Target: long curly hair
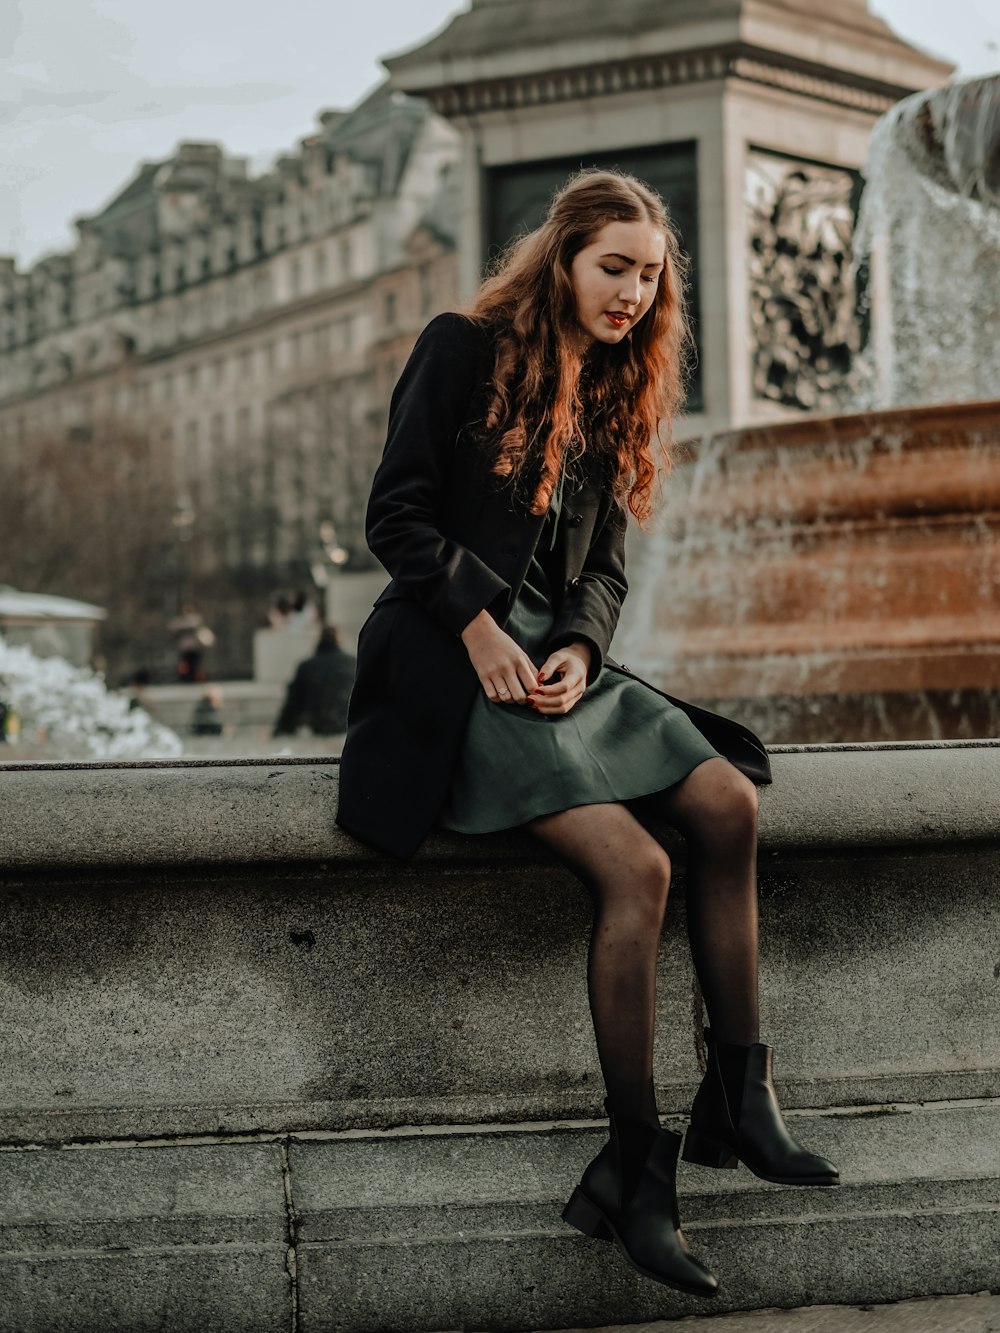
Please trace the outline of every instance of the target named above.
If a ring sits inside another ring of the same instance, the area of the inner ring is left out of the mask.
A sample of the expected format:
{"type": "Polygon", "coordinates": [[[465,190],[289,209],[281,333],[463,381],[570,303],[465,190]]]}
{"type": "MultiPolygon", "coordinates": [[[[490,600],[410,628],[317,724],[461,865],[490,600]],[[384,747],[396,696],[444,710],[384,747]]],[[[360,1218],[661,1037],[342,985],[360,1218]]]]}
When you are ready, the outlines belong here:
{"type": "Polygon", "coordinates": [[[647,185],[629,174],[589,168],[573,176],[554,196],[542,226],[512,243],[484,281],[467,314],[496,330],[497,352],[484,431],[496,444],[494,472],[515,482],[526,474],[535,479],[529,507],[534,514],[545,513],[564,459],[595,449],[606,455],[613,494],[644,525],[653,511],[658,481],[669,470],[672,420],[682,406],[690,340],[683,298],[687,266],[663,200],[647,185]],[[594,343],[582,352],[571,274],[573,259],[607,223],[648,221],[665,234],[665,258],[652,305],[636,326],[617,344],[594,343]]]}

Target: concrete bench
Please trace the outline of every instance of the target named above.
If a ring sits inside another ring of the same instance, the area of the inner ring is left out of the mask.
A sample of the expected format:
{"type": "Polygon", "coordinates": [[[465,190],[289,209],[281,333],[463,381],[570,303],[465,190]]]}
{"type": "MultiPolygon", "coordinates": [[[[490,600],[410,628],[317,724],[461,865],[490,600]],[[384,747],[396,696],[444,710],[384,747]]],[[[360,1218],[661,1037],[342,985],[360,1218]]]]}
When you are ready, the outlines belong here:
{"type": "MultiPolygon", "coordinates": [[[[373,854],[335,829],[336,762],[273,761],[3,767],[0,998],[0,1330],[287,1330],[388,1330],[560,1328],[665,1317],[696,1306],[631,1274],[601,1243],[585,1240],[559,1222],[561,1204],[600,1139],[601,1087],[585,994],[589,902],[582,888],[523,835],[434,838],[405,866],[373,854]]],[[[761,881],[763,1038],[776,1045],[778,1086],[804,1140],[839,1161],[845,1182],[837,1191],[779,1190],[740,1172],[682,1171],[684,1229],[723,1277],[719,1309],[878,1299],[1000,1286],[1000,865],[1000,743],[784,749],[762,801],[761,881]]],[[[683,926],[683,851],[672,844],[679,869],[662,947],[657,1078],[662,1110],[680,1126],[697,1082],[697,1008],[683,926]]]]}

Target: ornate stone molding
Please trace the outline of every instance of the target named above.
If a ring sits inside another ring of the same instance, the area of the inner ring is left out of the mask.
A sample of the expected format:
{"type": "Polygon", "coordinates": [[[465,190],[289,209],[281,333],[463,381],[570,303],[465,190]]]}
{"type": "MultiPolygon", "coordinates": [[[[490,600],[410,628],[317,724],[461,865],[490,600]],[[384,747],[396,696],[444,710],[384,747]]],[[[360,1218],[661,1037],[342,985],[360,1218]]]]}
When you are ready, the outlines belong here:
{"type": "Polygon", "coordinates": [[[884,85],[874,85],[866,81],[852,84],[833,79],[800,66],[780,64],[774,60],[738,55],[731,60],[728,72],[731,77],[776,88],[802,96],[860,110],[875,116],[881,115],[892,107],[907,90],[902,89],[894,90],[884,85]]]}
{"type": "Polygon", "coordinates": [[[888,109],[907,91],[858,77],[849,82],[798,62],[784,61],[768,52],[741,44],[653,56],[646,56],[564,69],[446,85],[423,92],[438,112],[449,118],[547,105],[584,98],[617,95],[728,78],[767,86],[878,116],[888,109]]]}

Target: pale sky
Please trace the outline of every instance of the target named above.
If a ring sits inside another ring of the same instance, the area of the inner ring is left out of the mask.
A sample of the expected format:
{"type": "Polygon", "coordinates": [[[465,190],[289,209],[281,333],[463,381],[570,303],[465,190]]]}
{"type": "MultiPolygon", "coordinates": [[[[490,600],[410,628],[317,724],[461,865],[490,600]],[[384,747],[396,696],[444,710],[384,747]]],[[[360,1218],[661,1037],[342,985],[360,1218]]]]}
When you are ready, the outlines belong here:
{"type": "MultiPolygon", "coordinates": [[[[327,6],[293,0],[254,6],[243,0],[172,0],[169,5],[143,0],[0,0],[0,254],[15,254],[23,267],[53,249],[67,249],[74,243],[73,216],[99,211],[131,178],[140,161],[164,159],[182,139],[217,140],[231,153],[248,157],[255,174],[313,130],[319,109],[354,105],[383,75],[378,58],[417,45],[466,7],[460,0],[336,0],[327,6]]],[[[958,65],[957,77],[970,77],[1000,68],[1000,6],[993,0],[870,0],[870,8],[906,39],[958,65]]]]}

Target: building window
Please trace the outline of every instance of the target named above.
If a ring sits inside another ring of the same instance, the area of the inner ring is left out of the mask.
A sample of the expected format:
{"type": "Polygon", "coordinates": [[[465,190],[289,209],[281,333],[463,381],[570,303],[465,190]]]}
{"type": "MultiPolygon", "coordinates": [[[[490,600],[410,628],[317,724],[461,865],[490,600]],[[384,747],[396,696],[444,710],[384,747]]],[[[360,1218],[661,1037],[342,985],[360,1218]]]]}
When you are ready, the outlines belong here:
{"type": "Polygon", "coordinates": [[[192,364],[187,371],[187,388],[189,393],[193,393],[197,391],[198,379],[198,367],[192,364]]]}
{"type": "Polygon", "coordinates": [[[239,368],[240,378],[245,380],[250,378],[251,372],[251,352],[248,348],[240,353],[239,362],[239,368]]]}
{"type": "Polygon", "coordinates": [[[314,253],[313,263],[314,277],[315,284],[319,287],[325,284],[326,278],[326,255],[324,249],[317,249],[314,253]]]}
{"type": "Polygon", "coordinates": [[[391,328],[396,324],[396,296],[395,292],[390,291],[385,294],[384,303],[384,313],[386,325],[391,328]]]}
{"type": "Polygon", "coordinates": [[[349,237],[342,237],[339,242],[338,252],[339,256],[339,262],[342,279],[346,280],[350,278],[352,266],[352,249],[349,237]]]}
{"type": "Polygon", "coordinates": [[[289,287],[291,299],[297,299],[301,292],[301,261],[299,257],[296,257],[291,260],[290,269],[289,287]]]}

